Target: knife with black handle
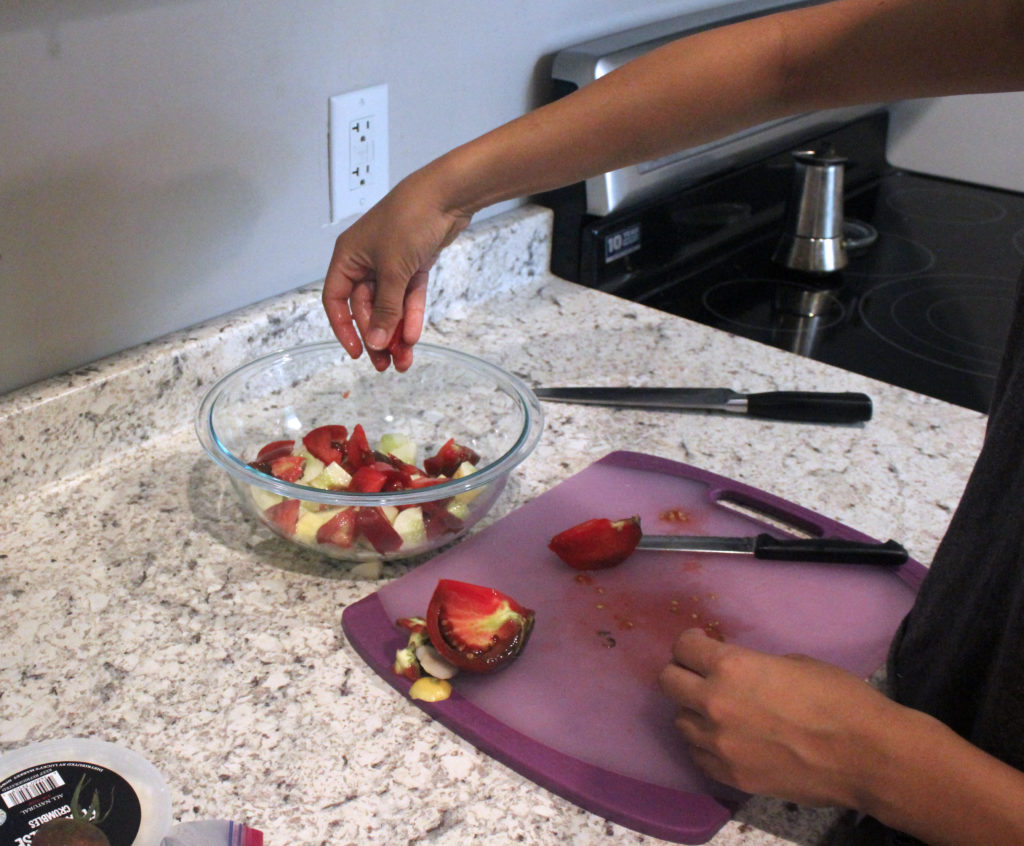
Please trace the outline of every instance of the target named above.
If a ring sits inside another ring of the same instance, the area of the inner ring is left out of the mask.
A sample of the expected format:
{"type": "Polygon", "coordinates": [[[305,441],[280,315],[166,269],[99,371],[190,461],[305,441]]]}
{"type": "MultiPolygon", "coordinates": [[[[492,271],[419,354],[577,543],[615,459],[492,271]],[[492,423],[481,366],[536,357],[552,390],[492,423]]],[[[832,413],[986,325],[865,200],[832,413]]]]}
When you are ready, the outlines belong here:
{"type": "Polygon", "coordinates": [[[755,536],[741,537],[722,537],[667,535],[643,535],[636,549],[693,552],[701,552],[751,555],[757,559],[782,561],[899,566],[908,560],[908,551],[894,539],[883,543],[858,541],[836,538],[795,538],[779,539],[764,532],[755,536]]]}
{"type": "Polygon", "coordinates": [[[776,391],[746,394],[723,388],[621,387],[559,387],[555,388],[535,388],[534,392],[539,399],[556,402],[663,410],[705,410],[730,412],[766,419],[821,423],[856,423],[870,420],[873,412],[872,400],[866,394],[853,392],[838,393],[794,391],[776,391]]]}

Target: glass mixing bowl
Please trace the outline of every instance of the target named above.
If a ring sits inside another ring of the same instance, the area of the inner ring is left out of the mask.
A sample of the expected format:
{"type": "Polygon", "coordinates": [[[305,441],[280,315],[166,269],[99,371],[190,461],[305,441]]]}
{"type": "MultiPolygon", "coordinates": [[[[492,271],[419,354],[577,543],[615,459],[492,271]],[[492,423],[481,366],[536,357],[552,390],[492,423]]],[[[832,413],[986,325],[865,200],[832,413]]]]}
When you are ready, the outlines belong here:
{"type": "Polygon", "coordinates": [[[196,419],[197,434],[208,455],[227,472],[244,510],[283,538],[336,559],[354,561],[378,558],[392,560],[421,555],[460,538],[492,508],[514,470],[535,448],[543,427],[543,414],[537,398],[522,380],[494,365],[466,353],[424,343],[417,344],[414,363],[407,372],[376,371],[365,357],[353,361],[335,340],[278,351],[243,365],[216,382],[201,403],[196,419]],[[459,461],[459,468],[431,474],[443,461],[427,461],[454,451],[441,449],[451,440],[477,462],[459,461]],[[326,426],[345,427],[345,438],[333,428],[334,440],[320,438],[318,459],[302,440],[312,431],[326,426]],[[384,489],[372,490],[381,479],[370,470],[355,484],[359,464],[369,464],[387,478],[384,489]],[[373,454],[354,448],[358,423],[373,454]],[[274,476],[270,459],[289,456],[274,476]],[[285,442],[264,452],[264,460],[256,461],[262,449],[276,442],[285,442]],[[324,443],[338,452],[324,455],[324,443]]]}

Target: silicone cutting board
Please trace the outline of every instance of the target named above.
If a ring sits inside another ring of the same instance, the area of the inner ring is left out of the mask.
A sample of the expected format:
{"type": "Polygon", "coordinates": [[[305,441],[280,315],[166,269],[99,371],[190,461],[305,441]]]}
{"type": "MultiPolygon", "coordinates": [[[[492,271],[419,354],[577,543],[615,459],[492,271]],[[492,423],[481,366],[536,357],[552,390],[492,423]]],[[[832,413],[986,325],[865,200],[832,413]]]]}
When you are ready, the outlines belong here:
{"type": "Polygon", "coordinates": [[[730,818],[743,796],[704,778],[693,765],[672,725],[673,709],[657,688],[657,673],[668,662],[674,635],[687,626],[701,626],[729,641],[777,653],[802,652],[868,677],[884,662],[891,637],[911,605],[926,568],[912,559],[898,569],[871,566],[759,561],[747,556],[641,551],[615,569],[580,573],[561,563],[547,548],[548,539],[563,529],[598,515],[616,518],[639,514],[645,531],[652,534],[748,535],[767,530],[782,537],[779,525],[812,535],[870,540],[867,536],[778,497],[682,463],[636,453],[616,451],[343,612],[343,627],[350,642],[371,668],[404,694],[411,684],[391,670],[395,652],[407,639],[393,621],[402,616],[422,616],[439,578],[450,578],[498,588],[537,612],[534,630],[522,655],[506,668],[487,676],[458,675],[451,698],[439,703],[414,702],[433,717],[502,763],[589,811],[646,834],[681,843],[704,843],[730,818]]]}

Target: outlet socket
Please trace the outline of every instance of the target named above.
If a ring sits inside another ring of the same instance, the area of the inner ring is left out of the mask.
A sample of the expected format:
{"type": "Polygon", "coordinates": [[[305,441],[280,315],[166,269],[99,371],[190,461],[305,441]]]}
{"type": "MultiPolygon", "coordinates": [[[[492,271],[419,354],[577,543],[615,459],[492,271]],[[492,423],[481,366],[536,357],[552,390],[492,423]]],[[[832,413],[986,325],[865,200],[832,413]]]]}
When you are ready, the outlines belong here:
{"type": "Polygon", "coordinates": [[[330,97],[328,107],[328,141],[330,212],[331,222],[335,223],[366,211],[386,194],[389,187],[388,164],[389,153],[388,136],[388,99],[387,84],[372,87],[330,97]]]}

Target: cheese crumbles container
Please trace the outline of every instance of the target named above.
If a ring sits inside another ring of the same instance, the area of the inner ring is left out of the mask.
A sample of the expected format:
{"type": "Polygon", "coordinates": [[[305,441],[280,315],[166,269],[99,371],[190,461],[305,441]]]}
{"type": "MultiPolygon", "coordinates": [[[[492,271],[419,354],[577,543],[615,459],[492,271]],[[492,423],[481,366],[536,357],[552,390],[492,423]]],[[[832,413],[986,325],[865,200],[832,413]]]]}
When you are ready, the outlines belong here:
{"type": "Polygon", "coordinates": [[[157,770],[138,754],[114,744],[90,739],[68,738],[34,744],[0,756],[0,842],[6,846],[32,846],[40,830],[54,819],[72,819],[85,821],[80,842],[84,844],[104,844],[92,826],[99,830],[111,846],[154,846],[160,843],[171,825],[171,803],[166,783],[157,770]]]}

